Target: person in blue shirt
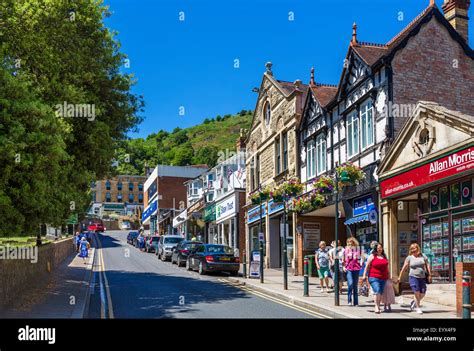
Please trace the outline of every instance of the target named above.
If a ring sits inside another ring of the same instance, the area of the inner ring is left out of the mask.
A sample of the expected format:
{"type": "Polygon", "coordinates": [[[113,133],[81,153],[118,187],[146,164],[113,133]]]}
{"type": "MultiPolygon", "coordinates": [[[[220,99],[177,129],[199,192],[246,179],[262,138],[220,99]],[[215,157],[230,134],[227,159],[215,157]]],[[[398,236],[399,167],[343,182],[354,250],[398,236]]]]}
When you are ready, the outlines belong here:
{"type": "Polygon", "coordinates": [[[90,246],[85,237],[82,237],[82,238],[79,245],[79,257],[82,257],[83,259],[84,264],[86,264],[86,259],[88,256],[88,250],[90,246]]]}

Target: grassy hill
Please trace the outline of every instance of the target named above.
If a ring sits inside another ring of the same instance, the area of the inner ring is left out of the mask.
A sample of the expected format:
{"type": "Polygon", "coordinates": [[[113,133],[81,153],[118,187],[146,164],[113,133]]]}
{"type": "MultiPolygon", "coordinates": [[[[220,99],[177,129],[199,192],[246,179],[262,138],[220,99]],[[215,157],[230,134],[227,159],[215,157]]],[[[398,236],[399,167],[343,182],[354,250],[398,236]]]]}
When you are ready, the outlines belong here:
{"type": "Polygon", "coordinates": [[[171,132],[160,130],[159,132],[150,134],[146,139],[138,138],[129,140],[121,147],[117,149],[117,155],[118,165],[117,170],[118,174],[131,174],[136,175],[143,174],[145,164],[151,167],[161,164],[181,166],[195,164],[207,164],[214,167],[220,152],[235,151],[235,145],[241,128],[248,129],[251,123],[252,111],[241,110],[238,114],[221,116],[211,119],[205,119],[203,123],[195,126],[183,129],[176,128],[171,132]]]}

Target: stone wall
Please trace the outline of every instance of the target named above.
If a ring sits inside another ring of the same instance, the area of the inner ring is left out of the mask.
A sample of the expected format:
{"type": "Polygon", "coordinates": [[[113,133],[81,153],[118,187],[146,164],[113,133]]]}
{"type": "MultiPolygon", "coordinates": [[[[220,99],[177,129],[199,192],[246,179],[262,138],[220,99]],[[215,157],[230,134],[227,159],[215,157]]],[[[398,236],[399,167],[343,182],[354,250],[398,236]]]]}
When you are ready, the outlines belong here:
{"type": "Polygon", "coordinates": [[[31,260],[11,259],[0,259],[0,310],[6,306],[16,301],[21,300],[22,295],[29,290],[33,288],[41,288],[46,286],[48,282],[50,273],[54,272],[61,262],[74,252],[72,238],[68,238],[39,247],[37,253],[37,262],[33,263],[31,260]]]}

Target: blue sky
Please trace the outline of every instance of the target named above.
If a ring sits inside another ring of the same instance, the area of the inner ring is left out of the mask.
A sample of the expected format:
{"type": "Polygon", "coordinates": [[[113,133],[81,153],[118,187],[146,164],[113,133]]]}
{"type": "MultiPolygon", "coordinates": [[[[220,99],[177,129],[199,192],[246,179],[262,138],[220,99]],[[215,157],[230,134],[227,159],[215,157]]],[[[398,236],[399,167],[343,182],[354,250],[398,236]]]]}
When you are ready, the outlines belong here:
{"type": "MultiPolygon", "coordinates": [[[[145,120],[130,137],[144,137],[161,129],[171,130],[178,126],[183,128],[201,123],[204,118],[238,112],[243,109],[255,109],[256,94],[250,90],[260,84],[266,61],[272,61],[275,78],[290,81],[300,79],[306,84],[309,79],[310,67],[315,66],[315,75],[318,82],[337,84],[352,31],[352,23],[356,20],[358,27],[358,37],[360,41],[384,43],[389,40],[412,20],[429,4],[428,0],[214,0],[105,0],[113,14],[106,22],[107,27],[119,32],[117,37],[122,45],[122,51],[130,57],[130,68],[124,68],[124,72],[133,73],[138,81],[133,91],[144,96],[146,105],[144,114],[145,120]],[[235,59],[239,60],[239,68],[234,68],[235,59]],[[184,107],[184,116],[179,115],[180,107],[184,107]],[[184,21],[180,21],[180,12],[184,12],[184,21]],[[290,22],[291,11],[294,17],[290,22]]],[[[474,33],[471,19],[469,37],[472,48],[474,33]]],[[[441,8],[443,0],[436,0],[437,5],[441,8]]]]}

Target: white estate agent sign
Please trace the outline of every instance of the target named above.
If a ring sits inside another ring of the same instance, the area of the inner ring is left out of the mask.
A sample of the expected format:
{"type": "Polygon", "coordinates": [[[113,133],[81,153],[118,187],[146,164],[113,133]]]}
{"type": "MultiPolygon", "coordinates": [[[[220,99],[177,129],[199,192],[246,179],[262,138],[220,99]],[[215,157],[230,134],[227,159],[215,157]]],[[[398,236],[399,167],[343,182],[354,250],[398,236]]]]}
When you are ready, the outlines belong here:
{"type": "Polygon", "coordinates": [[[231,197],[223,200],[217,203],[216,208],[216,223],[222,222],[223,221],[234,216],[237,212],[237,206],[236,195],[231,197]]]}

